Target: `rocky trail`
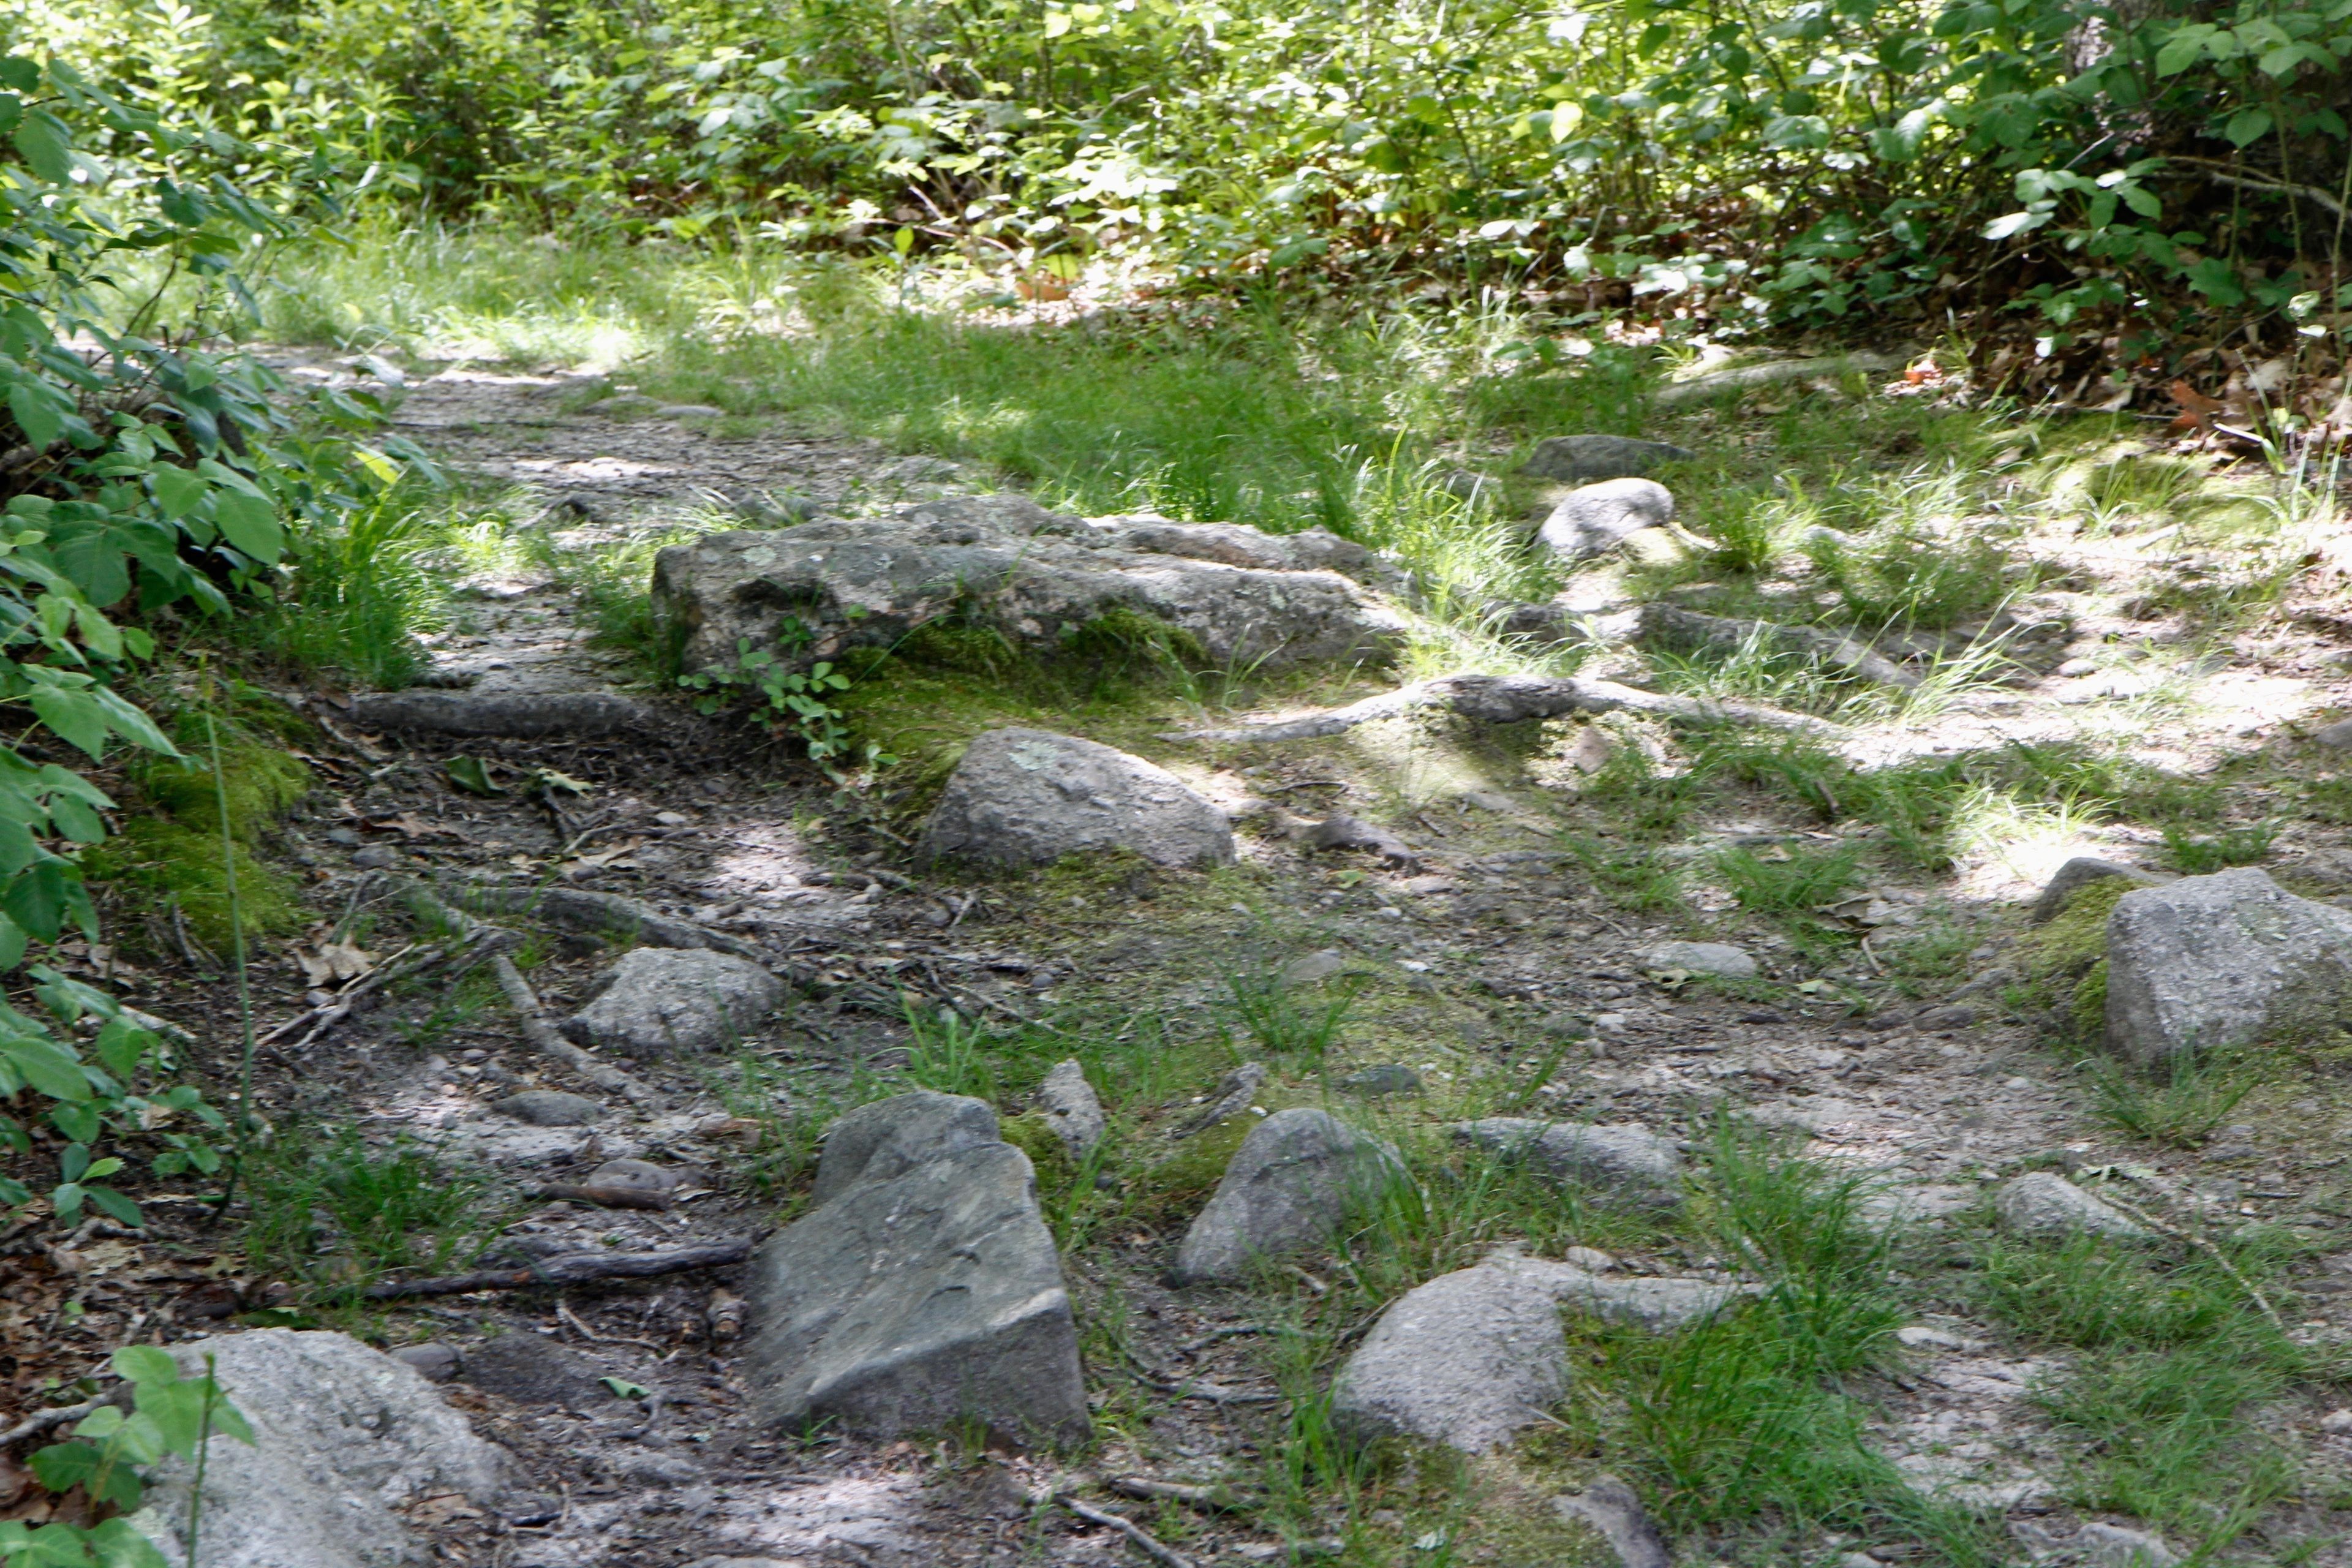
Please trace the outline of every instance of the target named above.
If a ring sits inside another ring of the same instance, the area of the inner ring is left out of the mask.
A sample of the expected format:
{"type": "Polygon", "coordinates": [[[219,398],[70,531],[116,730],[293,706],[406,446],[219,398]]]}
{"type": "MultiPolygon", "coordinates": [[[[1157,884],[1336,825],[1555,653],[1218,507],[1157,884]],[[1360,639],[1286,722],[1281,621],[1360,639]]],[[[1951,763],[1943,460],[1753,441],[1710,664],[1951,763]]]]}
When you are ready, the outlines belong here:
{"type": "MultiPolygon", "coordinates": [[[[977,488],[951,465],[647,403],[586,378],[454,370],[404,385],[395,426],[455,469],[530,488],[558,552],[591,552],[700,518],[656,580],[702,664],[793,616],[825,658],[905,640],[977,605],[1009,646],[1047,660],[1112,611],[1147,612],[1198,658],[1276,683],[1255,713],[1152,698],[1093,735],[1003,724],[973,741],[918,823],[640,682],[627,653],[593,645],[562,572],[513,566],[467,580],[425,679],[407,691],[293,693],[320,730],[316,789],[282,829],[311,929],[255,963],[268,1118],[477,1171],[509,1220],[486,1256],[394,1273],[357,1313],[304,1317],[188,1193],[147,1194],[145,1235],[94,1220],[61,1241],[10,1237],[12,1390],[82,1374],[126,1342],[212,1353],[262,1444],[215,1447],[202,1568],[325,1568],[436,1561],[521,1568],[1286,1562],[1660,1564],[1669,1550],[1628,1488],[1592,1473],[1572,1487],[1507,1456],[1593,1369],[1584,1322],[1673,1336],[1759,1289],[1757,1269],[1675,1232],[1727,1111],[1838,1170],[1868,1174],[1867,1223],[1917,1237],[1918,1311],[1871,1388],[1870,1445],[1922,1494],[1986,1511],[2018,1561],[2171,1563],[2143,1522],[2067,1501],[2077,1449],[2039,1394],[2068,1357],[1985,1317],[1936,1275],[1983,1237],[2222,1233],[2254,1220],[2303,1236],[2286,1329],[2315,1345],[2352,1334],[2345,1098],[2314,1087],[2196,1147],[2154,1147],[2094,1118],[2094,1089],[2004,996],[2041,952],[2016,874],[1968,887],[1884,877],[1830,918],[1868,939],[1832,963],[1694,890],[1715,931],[1614,901],[1565,842],[1585,779],[1654,726],[1758,713],[1665,697],[1606,658],[1568,678],[1281,679],[1394,652],[1411,617],[1395,568],[1346,542],[1147,517],[1074,520],[977,488]],[[1248,1505],[1303,1432],[1283,1339],[1311,1319],[1328,1335],[1334,1428],[1451,1447],[1555,1534],[1349,1517],[1337,1506],[1278,1530],[1248,1505]],[[1330,1230],[1412,1181],[1412,1159],[1477,1156],[1558,1194],[1560,1247],[1467,1243],[1345,1325],[1315,1318],[1350,1291],[1330,1230]],[[1017,1034],[1052,1073],[993,1107],[973,1050],[1017,1034]],[[1969,939],[1943,971],[1888,979],[1887,956],[1941,921],[1969,939]],[[422,1278],[504,1270],[520,1288],[407,1291],[422,1278]],[[1533,752],[1494,734],[1553,725],[1533,752]]],[[[2106,1018],[2144,1058],[2277,1031],[2352,993],[2352,917],[2326,900],[2339,845],[2311,835],[2271,864],[2179,880],[2070,873],[2106,890],[2106,1018]]],[[[2300,721],[2347,696],[2308,626],[2227,672],[2248,704],[2178,742],[2326,756],[2300,721]]],[[[2098,632],[2088,605],[2037,642],[2039,670],[1899,744],[1927,756],[1991,731],[2040,734],[2070,709],[2069,648],[2098,632]]],[[[127,1002],[234,1056],[224,976],[173,961],[111,968],[127,1002]]],[[[1566,452],[1581,499],[1549,526],[1596,560],[1644,527],[1645,481],[1566,452]]],[[[2352,1477],[2352,1420],[2317,1386],[2274,1404],[2313,1470],[2352,1477]]],[[[1705,832],[1769,855],[1836,836],[1762,806],[1705,832]]],[[[1709,626],[1651,613],[1655,636],[1706,640],[1709,626]]]]}

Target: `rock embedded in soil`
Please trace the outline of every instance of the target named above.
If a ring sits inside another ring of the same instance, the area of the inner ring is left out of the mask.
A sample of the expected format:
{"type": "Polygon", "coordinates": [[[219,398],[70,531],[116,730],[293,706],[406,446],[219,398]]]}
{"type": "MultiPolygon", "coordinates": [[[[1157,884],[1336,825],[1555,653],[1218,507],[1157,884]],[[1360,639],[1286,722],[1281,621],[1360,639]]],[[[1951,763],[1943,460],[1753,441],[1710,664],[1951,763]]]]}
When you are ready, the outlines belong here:
{"type": "Polygon", "coordinates": [[[1074,1161],[1082,1161],[1101,1140],[1108,1123],[1099,1100],[1076,1058],[1058,1062],[1048,1073],[1040,1087],[1037,1097],[1038,1107],[1047,1123],[1074,1161]]]}
{"type": "Polygon", "coordinates": [[[562,1026],[562,1033],[576,1043],[642,1055],[700,1051],[735,1045],[759,1027],[785,996],[785,984],[761,964],[734,955],[704,949],[638,949],[625,954],[603,978],[593,1000],[562,1026]]]}
{"type": "Polygon", "coordinates": [[[394,692],[361,694],[352,701],[352,721],[364,728],[464,735],[524,738],[605,736],[645,726],[653,721],[653,710],[617,693],[600,691],[469,690],[413,689],[394,692]]]}
{"type": "Polygon", "coordinates": [[[1339,1087],[1350,1093],[1369,1098],[1419,1092],[1423,1086],[1420,1072],[1404,1064],[1377,1064],[1347,1075],[1339,1080],[1339,1087]]]}
{"type": "Polygon", "coordinates": [[[753,1330],[745,1358],[753,1409],[763,1422],[798,1432],[824,1426],[873,1438],[978,1421],[997,1437],[1025,1445],[1082,1442],[1089,1427],[1074,1321],[1055,1247],[1038,1209],[1031,1164],[1022,1151],[993,1138],[994,1116],[982,1102],[919,1091],[859,1108],[857,1125],[829,1138],[820,1165],[821,1200],[814,1210],[768,1241],[753,1258],[748,1289],[753,1330]],[[985,1117],[992,1136],[983,1142],[970,1136],[985,1117]]]}
{"type": "Polygon", "coordinates": [[[2141,885],[2154,886],[2163,879],[2136,868],[2095,857],[2074,857],[2062,865],[2037,896],[2028,914],[2030,924],[2044,924],[2055,918],[2076,891],[2091,883],[2116,877],[2125,877],[2141,885]]]}
{"type": "Polygon", "coordinates": [[[539,1127],[576,1127],[593,1123],[604,1114],[604,1107],[596,1100],[562,1091],[545,1089],[526,1089],[494,1101],[491,1109],[528,1125],[539,1127]]]}
{"type": "MultiPolygon", "coordinates": [[[[184,1375],[201,1375],[210,1356],[216,1382],[254,1429],[253,1447],[216,1435],[207,1446],[202,1517],[202,1568],[403,1568],[433,1561],[430,1546],[394,1510],[423,1498],[456,1493],[489,1508],[510,1484],[511,1460],[504,1450],[481,1439],[417,1371],[341,1333],[263,1329],[191,1341],[170,1348],[184,1375]]],[[[194,1467],[169,1458],[151,1469],[145,1505],[131,1522],[181,1562],[194,1467]]]]}
{"type": "Polygon", "coordinates": [[[1672,1144],[1638,1124],[1595,1126],[1515,1117],[1495,1117],[1457,1124],[1451,1130],[1454,1137],[1510,1159],[1524,1159],[1551,1181],[1602,1191],[1644,1206],[1673,1207],[1682,1201],[1682,1176],[1679,1156],[1672,1144]]]}
{"type": "Polygon", "coordinates": [[[1518,472],[1528,477],[1577,484],[1643,476],[1664,463],[1695,460],[1696,453],[1669,443],[1607,435],[1587,435],[1548,437],[1540,442],[1518,472]]]}
{"type": "Polygon", "coordinates": [[[462,1364],[458,1352],[451,1346],[436,1341],[396,1348],[389,1352],[393,1359],[411,1367],[430,1383],[446,1382],[457,1375],[462,1364]]]}
{"type": "Polygon", "coordinates": [[[1388,1182],[1408,1180],[1395,1154],[1320,1110],[1299,1108],[1275,1112],[1252,1129],[1229,1164],[1211,1200],[1191,1225],[1181,1245],[1173,1276],[1178,1284],[1239,1281],[1257,1261],[1324,1246],[1350,1215],[1376,1204],[1388,1182]]]}
{"type": "Polygon", "coordinates": [[[2035,1172],[2013,1178],[1995,1194],[1995,1209],[2004,1227],[2020,1235],[2060,1239],[2084,1234],[2120,1237],[2145,1237],[2148,1231],[2119,1209],[2052,1172],[2035,1172]]]}
{"type": "Polygon", "coordinates": [[[2117,900],[2106,925],[2105,1042],[2108,1049],[2141,1066],[2158,1068],[2185,1055],[2231,1049],[2254,1041],[2308,1034],[2333,1025],[2352,988],[2352,912],[2288,893],[2258,868],[2242,868],[2133,890],[2117,900]]]}
{"type": "Polygon", "coordinates": [[[1236,858],[1232,831],[1225,815],[1168,772],[1140,759],[1087,740],[1030,729],[1010,728],[984,732],[970,742],[918,841],[918,857],[926,862],[961,860],[1011,867],[1048,865],[1068,855],[1124,849],[1167,868],[1231,864],[1236,858]]]}
{"type": "MultiPolygon", "coordinates": [[[[604,1369],[583,1354],[535,1332],[515,1331],[500,1334],[465,1352],[463,1380],[476,1388],[522,1404],[590,1411],[612,1402],[612,1393],[600,1383],[604,1369]]],[[[573,1243],[562,1242],[554,1247],[556,1251],[573,1250],[573,1243]]]]}
{"type": "Polygon", "coordinates": [[[677,1171],[640,1159],[625,1158],[606,1161],[591,1172],[582,1185],[592,1188],[610,1188],[646,1194],[671,1194],[683,1185],[683,1178],[677,1171]]]}
{"type": "Polygon", "coordinates": [[[1641,956],[1644,966],[1655,969],[1680,969],[1694,973],[1735,978],[1753,978],[1760,972],[1756,960],[1743,949],[1726,943],[1679,942],[1664,942],[1649,949],[1641,956]]]}
{"type": "Polygon", "coordinates": [[[2158,1534],[2100,1522],[2082,1525],[2070,1544],[2090,1568],[2172,1568],[2181,1560],[2158,1534]]]}
{"type": "Polygon", "coordinates": [[[1721,1310],[1737,1293],[1729,1287],[1689,1279],[1601,1278],[1579,1266],[1500,1252],[1475,1266],[1428,1281],[1393,1302],[1334,1379],[1332,1420],[1361,1439],[1407,1435],[1477,1454],[1506,1441],[1565,1394],[1570,1375],[1560,1311],[1570,1306],[1664,1333],[1721,1310]]]}
{"type": "Polygon", "coordinates": [[[1389,659],[1404,642],[1406,623],[1372,591],[1397,583],[1395,571],[1363,549],[1318,528],[1281,537],[1231,524],[1182,524],[1154,517],[1078,518],[1050,512],[1022,496],[952,497],[873,518],[820,521],[774,531],[715,533],[660,552],[652,589],[656,609],[685,633],[683,658],[690,670],[733,666],[740,641],[798,659],[831,659],[856,647],[892,647],[929,622],[974,614],[1019,649],[1049,659],[1111,627],[1136,634],[1157,622],[1216,666],[1389,659]],[[777,647],[788,618],[808,635],[805,646],[777,647]]]}
{"type": "Polygon", "coordinates": [[[1582,486],[1559,499],[1538,530],[1538,541],[1552,552],[1573,563],[1598,557],[1642,531],[1671,524],[1675,515],[1674,498],[1664,487],[1648,479],[1627,478],[1582,486]]]}
{"type": "Polygon", "coordinates": [[[2352,750],[2352,717],[2327,724],[2313,732],[2311,739],[2315,743],[2333,749],[2352,750]]]}
{"type": "Polygon", "coordinates": [[[1601,1535],[1621,1568],[1672,1568],[1672,1554],[1664,1538],[1632,1488],[1614,1477],[1604,1475],[1595,1479],[1583,1492],[1555,1499],[1554,1509],[1563,1519],[1585,1523],[1601,1535]]]}

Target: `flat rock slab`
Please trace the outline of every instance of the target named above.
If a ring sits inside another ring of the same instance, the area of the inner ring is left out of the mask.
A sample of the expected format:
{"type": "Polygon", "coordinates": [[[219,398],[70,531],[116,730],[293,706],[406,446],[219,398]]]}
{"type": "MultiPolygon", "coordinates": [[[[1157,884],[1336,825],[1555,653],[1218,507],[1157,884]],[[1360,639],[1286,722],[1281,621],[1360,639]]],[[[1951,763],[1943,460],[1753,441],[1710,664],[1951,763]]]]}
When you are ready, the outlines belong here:
{"type": "Polygon", "coordinates": [[[365,728],[472,736],[528,738],[610,735],[646,726],[655,721],[655,710],[614,692],[482,691],[419,689],[360,695],[352,700],[352,721],[365,728]]]}
{"type": "Polygon", "coordinates": [[[2057,1239],[2085,1234],[2124,1238],[2145,1237],[2150,1233],[2122,1211],[2053,1172],[2033,1172],[2013,1179],[1997,1190],[1994,1207],[2003,1226],[2016,1234],[2057,1239]]]}
{"type": "Polygon", "coordinates": [[[643,1056],[706,1050],[735,1045],[759,1027],[785,996],[786,985],[761,965],[741,957],[704,949],[639,949],[624,955],[601,981],[601,989],[589,1005],[562,1025],[562,1032],[575,1042],[643,1056]]]}
{"type": "Polygon", "coordinates": [[[870,1104],[849,1139],[829,1138],[822,1165],[835,1166],[827,1194],[814,1211],[771,1239],[754,1257],[748,1290],[755,1331],[746,1352],[753,1409],[764,1421],[800,1432],[828,1422],[849,1433],[877,1437],[976,1420],[1002,1437],[1025,1445],[1082,1442],[1089,1427],[1074,1321],[1053,1241],[1037,1209],[1032,1167],[1023,1152],[1001,1142],[961,1141],[986,1105],[960,1112],[935,1103],[958,1098],[922,1093],[870,1104]],[[918,1160],[926,1134],[946,1129],[956,1146],[918,1160]]]}
{"type": "Polygon", "coordinates": [[[1754,978],[1759,972],[1756,960],[1743,949],[1726,943],[1685,942],[1670,942],[1649,948],[1643,954],[1643,964],[1655,969],[1681,969],[1692,973],[1733,978],[1754,978]]]}
{"type": "Polygon", "coordinates": [[[2184,1055],[2227,1049],[2262,1040],[2305,1034],[2334,1026],[2352,986],[2352,912],[2288,893],[2258,868],[2242,868],[2126,892],[2115,907],[2106,928],[2105,1043],[2110,1050],[2141,1066],[2158,1067],[2184,1055]]]}
{"type": "MultiPolygon", "coordinates": [[[[430,1546],[394,1510],[425,1497],[457,1492],[488,1508],[509,1485],[510,1461],[504,1450],[475,1436],[467,1423],[417,1371],[341,1333],[263,1329],[184,1342],[171,1349],[185,1375],[201,1375],[209,1354],[216,1381],[255,1431],[252,1447],[216,1435],[206,1446],[201,1568],[403,1568],[433,1561],[430,1546]]],[[[131,1521],[176,1563],[183,1559],[193,1466],[172,1458],[151,1469],[146,1503],[131,1521]]]]}
{"type": "Polygon", "coordinates": [[[1023,496],[952,497],[875,518],[823,521],[771,531],[709,534],[659,552],[652,592],[657,608],[685,631],[684,659],[689,669],[732,664],[741,643],[802,658],[835,658],[852,647],[889,647],[928,622],[975,613],[1015,647],[1045,658],[1063,652],[1117,613],[1146,616],[1178,632],[1216,665],[1386,660],[1402,645],[1406,623],[1366,584],[1391,585],[1396,573],[1365,550],[1318,528],[1282,537],[1232,524],[1183,524],[1151,516],[1087,520],[1048,511],[1023,496]],[[777,649],[788,616],[810,637],[804,647],[777,649]]]}
{"type": "Polygon", "coordinates": [[[995,1146],[1003,1142],[995,1114],[982,1100],[919,1089],[857,1108],[838,1118],[826,1131],[812,1191],[812,1203],[823,1205],[860,1182],[887,1182],[911,1172],[926,1163],[971,1148],[995,1146]]]}
{"type": "Polygon", "coordinates": [[[1577,484],[1643,475],[1664,463],[1694,460],[1698,454],[1669,443],[1608,435],[1580,435],[1544,438],[1519,471],[1525,476],[1577,484]]]}
{"type": "Polygon", "coordinates": [[[1148,762],[1094,742],[1042,731],[1011,728],[984,732],[970,742],[923,831],[917,852],[924,861],[960,859],[1007,866],[1048,865],[1066,855],[1120,848],[1169,867],[1231,864],[1236,856],[1230,825],[1223,813],[1172,775],[1148,762]]]}
{"type": "Polygon", "coordinates": [[[1477,1454],[1507,1440],[1565,1395],[1570,1376],[1559,1312],[1568,1306],[1664,1332],[1720,1310],[1737,1295],[1733,1288],[1685,1279],[1611,1279],[1570,1264],[1503,1254],[1419,1286],[1391,1306],[1333,1381],[1333,1420],[1362,1438],[1402,1434],[1477,1454]]]}
{"type": "Polygon", "coordinates": [[[1683,1198],[1681,1163],[1674,1145],[1636,1123],[1600,1126],[1500,1116],[1457,1124],[1451,1131],[1454,1137],[1508,1158],[1524,1160],[1551,1181],[1603,1192],[1631,1203],[1652,1207],[1673,1207],[1683,1198]]]}
{"type": "Polygon", "coordinates": [[[614,1395],[600,1383],[604,1368],[583,1354],[540,1334],[509,1331],[464,1353],[463,1380],[475,1387],[522,1404],[589,1411],[613,1405],[614,1395]]]}
{"type": "Polygon", "coordinates": [[[536,1127],[576,1127],[593,1123],[604,1114],[604,1106],[592,1099],[562,1091],[544,1089],[526,1089],[492,1102],[492,1109],[520,1122],[536,1127]]]}
{"type": "Polygon", "coordinates": [[[1240,1280],[1256,1261],[1323,1246],[1348,1218],[1377,1201],[1386,1182],[1409,1179],[1395,1154],[1320,1110],[1303,1108],[1276,1111],[1252,1129],[1231,1162],[1213,1195],[1185,1234],[1173,1273],[1178,1284],[1240,1280]]]}
{"type": "Polygon", "coordinates": [[[1675,511],[1673,495],[1663,486],[1649,479],[1627,478],[1582,486],[1559,500],[1539,529],[1538,538],[1543,546],[1569,562],[1580,562],[1597,557],[1639,532],[1673,522],[1675,511]]]}

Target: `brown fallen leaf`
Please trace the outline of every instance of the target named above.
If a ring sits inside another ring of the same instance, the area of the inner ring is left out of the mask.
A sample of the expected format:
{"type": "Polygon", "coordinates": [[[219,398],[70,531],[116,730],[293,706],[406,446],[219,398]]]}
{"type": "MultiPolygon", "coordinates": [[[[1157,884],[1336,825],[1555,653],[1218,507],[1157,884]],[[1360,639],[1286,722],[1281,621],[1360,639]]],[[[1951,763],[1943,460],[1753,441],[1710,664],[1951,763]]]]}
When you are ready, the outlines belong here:
{"type": "Polygon", "coordinates": [[[297,950],[295,956],[310,986],[335,990],[352,981],[364,977],[375,968],[376,959],[355,943],[328,942],[321,943],[316,954],[308,954],[297,950]]]}
{"type": "Polygon", "coordinates": [[[2227,405],[2224,401],[2199,393],[2184,377],[2175,380],[2167,391],[2182,411],[2171,423],[2170,428],[2179,433],[2210,428],[2213,416],[2224,411],[2227,405]]]}

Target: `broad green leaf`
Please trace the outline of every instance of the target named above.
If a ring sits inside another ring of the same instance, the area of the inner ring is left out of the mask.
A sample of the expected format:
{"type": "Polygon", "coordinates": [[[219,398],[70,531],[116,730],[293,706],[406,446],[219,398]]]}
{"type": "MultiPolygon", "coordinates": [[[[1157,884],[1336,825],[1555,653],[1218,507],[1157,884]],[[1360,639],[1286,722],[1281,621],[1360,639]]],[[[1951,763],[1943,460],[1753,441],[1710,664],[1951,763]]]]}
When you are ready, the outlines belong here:
{"type": "Polygon", "coordinates": [[[89,1545],[100,1568],[171,1568],[171,1564],[154,1544],[124,1518],[117,1517],[102,1521],[89,1531],[89,1545]]]}
{"type": "Polygon", "coordinates": [[[11,142],[27,167],[40,179],[54,184],[69,181],[73,171],[69,134],[64,123],[47,110],[37,110],[27,112],[16,130],[11,142]]]}
{"type": "Polygon", "coordinates": [[[260,563],[275,565],[284,552],[284,534],[274,507],[265,500],[240,493],[222,493],[215,501],[215,515],[226,543],[260,563]]]}
{"type": "Polygon", "coordinates": [[[165,1351],[154,1345],[130,1345],[116,1351],[110,1359],[110,1364],[118,1374],[133,1383],[169,1383],[177,1381],[180,1375],[177,1362],[165,1351]]]}
{"type": "Polygon", "coordinates": [[[134,1228],[143,1228],[143,1217],[136,1203],[128,1196],[110,1187],[98,1185],[86,1187],[86,1194],[90,1203],[121,1224],[134,1228]]]}
{"type": "Polygon", "coordinates": [[[57,940],[68,910],[66,862],[48,858],[35,864],[13,879],[5,892],[0,892],[0,912],[37,938],[47,942],[57,940]]]}
{"type": "Polygon", "coordinates": [[[44,449],[55,444],[66,428],[66,416],[45,394],[44,388],[29,384],[21,384],[9,389],[6,399],[10,413],[28,442],[37,449],[44,449]]]}
{"type": "Polygon", "coordinates": [[[18,93],[33,93],[40,86],[41,73],[38,62],[27,56],[13,55],[0,59],[0,85],[18,93]]]}
{"type": "Polygon", "coordinates": [[[211,484],[203,475],[189,469],[163,464],[154,468],[148,475],[158,503],[166,515],[177,520],[194,510],[213,489],[211,484]]]}
{"type": "Polygon", "coordinates": [[[36,1037],[25,1037],[0,1042],[0,1054],[36,1089],[54,1099],[70,1102],[86,1101],[93,1092],[79,1058],[57,1043],[36,1037]]]}
{"type": "Polygon", "coordinates": [[[52,731],[96,760],[101,756],[109,730],[106,712],[91,690],[47,686],[36,689],[27,699],[36,713],[52,731]]]}
{"type": "Polygon", "coordinates": [[[2273,117],[2269,110],[2262,108],[2250,108],[2241,111],[2231,119],[2223,132],[2227,139],[2241,148],[2250,145],[2270,131],[2273,122],[2273,117]]]}

